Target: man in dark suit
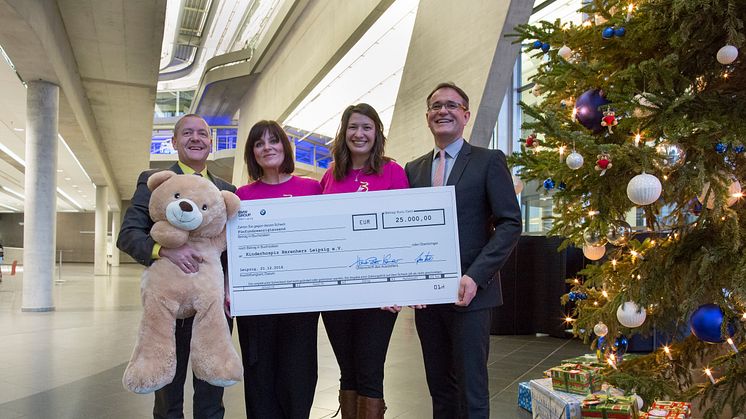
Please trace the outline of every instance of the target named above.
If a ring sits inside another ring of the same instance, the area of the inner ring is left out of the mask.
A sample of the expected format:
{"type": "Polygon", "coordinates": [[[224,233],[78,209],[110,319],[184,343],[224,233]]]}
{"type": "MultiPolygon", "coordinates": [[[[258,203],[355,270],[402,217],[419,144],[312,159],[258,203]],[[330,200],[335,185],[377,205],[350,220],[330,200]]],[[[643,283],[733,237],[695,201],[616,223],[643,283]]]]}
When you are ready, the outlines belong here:
{"type": "Polygon", "coordinates": [[[463,131],[470,117],[468,95],[454,83],[440,83],[427,98],[426,120],[435,140],[435,149],[407,164],[405,168],[411,187],[455,185],[462,276],[460,280],[458,300],[455,304],[432,305],[415,311],[415,321],[422,348],[428,385],[432,399],[434,419],[489,418],[489,395],[487,365],[491,316],[492,308],[502,304],[499,270],[516,244],[521,232],[521,214],[514,192],[511,178],[503,152],[470,145],[463,139],[463,131]]]}
{"type": "MultiPolygon", "coordinates": [[[[194,273],[199,271],[199,265],[202,261],[201,255],[187,244],[177,248],[163,248],[150,237],[150,229],[154,224],[149,215],[149,202],[151,193],[147,186],[147,180],[156,170],[149,170],[141,173],[138,179],[137,187],[123,220],[117,243],[117,247],[132,257],[140,264],[150,266],[157,258],[167,258],[186,273],[194,273]]],[[[173,147],[177,151],[179,161],[168,169],[178,174],[193,174],[209,178],[221,190],[235,191],[235,187],[227,182],[211,174],[206,168],[206,161],[212,149],[212,140],[209,127],[206,121],[198,115],[190,114],[184,116],[176,123],[172,140],[173,147]]],[[[175,376],[172,383],[155,392],[154,418],[183,418],[183,396],[188,364],[193,317],[177,321],[175,335],[177,363],[175,376]]],[[[222,401],[223,388],[214,386],[194,377],[193,418],[224,418],[224,409],[222,401]]],[[[226,268],[225,252],[222,259],[224,272],[226,268]]]]}

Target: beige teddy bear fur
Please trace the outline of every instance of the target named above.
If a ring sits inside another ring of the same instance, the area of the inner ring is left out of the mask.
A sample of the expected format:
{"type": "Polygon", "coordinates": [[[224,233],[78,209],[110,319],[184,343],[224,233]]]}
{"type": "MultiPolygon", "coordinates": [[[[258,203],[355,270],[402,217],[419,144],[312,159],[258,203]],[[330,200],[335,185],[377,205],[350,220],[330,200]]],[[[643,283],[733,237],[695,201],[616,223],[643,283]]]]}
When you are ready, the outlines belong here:
{"type": "Polygon", "coordinates": [[[187,243],[201,255],[203,260],[197,273],[186,274],[168,259],[158,259],[144,271],[141,283],[141,296],[143,307],[143,315],[137,340],[131,359],[124,373],[123,382],[125,388],[136,393],[150,393],[172,382],[175,374],[175,324],[177,320],[195,316],[191,339],[191,362],[195,376],[215,386],[229,386],[239,381],[243,374],[242,363],[233,345],[224,312],[224,276],[219,255],[226,249],[225,223],[239,210],[240,200],[233,192],[221,191],[207,179],[191,175],[178,175],[170,171],[161,171],[149,176],[148,187],[152,192],[148,212],[155,223],[150,234],[156,242],[167,248],[175,248],[187,243]]]}

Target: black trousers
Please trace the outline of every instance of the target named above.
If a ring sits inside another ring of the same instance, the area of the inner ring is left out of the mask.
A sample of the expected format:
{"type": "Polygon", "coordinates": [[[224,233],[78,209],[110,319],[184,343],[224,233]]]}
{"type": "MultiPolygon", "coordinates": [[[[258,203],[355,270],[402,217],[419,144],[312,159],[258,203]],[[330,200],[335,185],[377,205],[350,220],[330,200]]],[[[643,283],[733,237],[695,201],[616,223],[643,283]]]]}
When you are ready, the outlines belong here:
{"type": "MultiPolygon", "coordinates": [[[[155,400],[153,414],[154,419],[183,419],[184,385],[186,380],[190,350],[190,345],[194,316],[186,319],[176,321],[176,356],[177,362],[174,380],[169,384],[155,392],[155,400]]],[[[193,377],[194,394],[193,399],[193,418],[198,419],[223,419],[225,411],[222,400],[224,387],[213,386],[206,382],[193,377]]],[[[229,327],[232,332],[232,319],[228,318],[229,327]]]]}
{"type": "Polygon", "coordinates": [[[318,374],[317,351],[318,312],[300,313],[236,317],[244,371],[244,392],[247,417],[251,419],[307,419],[310,415],[318,374]]]}
{"type": "Polygon", "coordinates": [[[434,419],[453,419],[458,418],[489,419],[489,394],[487,364],[489,349],[489,334],[492,309],[488,308],[474,311],[455,311],[451,305],[438,305],[415,311],[415,321],[422,348],[428,386],[432,401],[434,419]]]}
{"type": "Polygon", "coordinates": [[[397,314],[376,308],[372,309],[351,310],[323,312],[322,317],[331,345],[341,371],[340,386],[341,390],[355,390],[360,395],[372,398],[383,398],[383,384],[385,359],[397,314]]]}

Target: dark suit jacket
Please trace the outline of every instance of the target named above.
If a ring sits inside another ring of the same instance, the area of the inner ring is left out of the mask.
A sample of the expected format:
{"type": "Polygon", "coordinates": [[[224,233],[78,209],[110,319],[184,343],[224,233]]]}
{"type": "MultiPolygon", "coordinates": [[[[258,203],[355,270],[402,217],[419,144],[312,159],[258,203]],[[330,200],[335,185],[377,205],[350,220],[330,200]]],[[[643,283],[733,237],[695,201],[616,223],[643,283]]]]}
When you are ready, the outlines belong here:
{"type": "MultiPolygon", "coordinates": [[[[475,310],[502,305],[502,296],[499,272],[520,237],[522,226],[520,209],[515,195],[511,176],[507,166],[504,154],[498,150],[490,150],[464,142],[451,171],[446,184],[455,186],[461,264],[462,274],[469,275],[479,286],[475,297],[467,308],[463,309],[455,306],[457,310],[475,310]]],[[[411,187],[432,187],[432,174],[433,153],[431,151],[406,165],[405,170],[411,187]]]]}
{"type": "MultiPolygon", "coordinates": [[[[117,243],[117,247],[132,257],[142,265],[149,266],[153,263],[152,252],[155,242],[150,235],[150,230],[154,223],[149,216],[149,204],[151,193],[147,186],[147,179],[159,169],[143,171],[138,178],[136,190],[131,200],[130,206],[125,213],[117,243]]],[[[209,177],[220,190],[235,192],[236,187],[208,172],[209,177]]],[[[168,169],[178,174],[184,174],[177,162],[168,169]]]]}

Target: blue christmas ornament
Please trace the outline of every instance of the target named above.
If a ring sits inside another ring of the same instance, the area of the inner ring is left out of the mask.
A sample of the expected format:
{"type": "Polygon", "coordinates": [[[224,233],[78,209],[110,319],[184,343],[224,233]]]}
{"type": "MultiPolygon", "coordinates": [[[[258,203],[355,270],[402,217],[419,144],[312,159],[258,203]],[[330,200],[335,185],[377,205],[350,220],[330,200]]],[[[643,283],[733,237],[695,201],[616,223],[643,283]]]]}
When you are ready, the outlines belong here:
{"type": "Polygon", "coordinates": [[[605,39],[611,39],[614,35],[615,32],[613,27],[606,27],[602,32],[602,38],[605,39]]]}
{"type": "MultiPolygon", "coordinates": [[[[690,318],[690,328],[692,333],[700,339],[709,343],[722,343],[725,339],[721,334],[721,329],[724,318],[724,314],[722,310],[718,305],[710,303],[701,306],[693,312],[690,318]]],[[[735,330],[733,323],[727,326],[727,331],[730,336],[734,336],[735,330]]]]}
{"type": "Polygon", "coordinates": [[[542,48],[542,42],[538,40],[535,40],[532,45],[534,49],[538,49],[542,48]]]}
{"type": "Polygon", "coordinates": [[[604,336],[599,336],[597,342],[597,348],[602,352],[604,352],[606,349],[607,342],[604,336]]]}
{"type": "Polygon", "coordinates": [[[582,292],[577,292],[576,294],[576,298],[580,300],[585,300],[589,297],[588,296],[586,293],[582,292]]]}
{"type": "Polygon", "coordinates": [[[560,182],[558,186],[558,188],[560,191],[564,191],[566,188],[566,184],[564,182],[560,182]]]}
{"type": "Polygon", "coordinates": [[[614,30],[614,35],[617,37],[622,37],[626,34],[626,30],[624,27],[620,27],[614,30]]]}
{"type": "Polygon", "coordinates": [[[744,152],[745,150],[746,152],[746,146],[745,146],[741,144],[734,146],[734,152],[739,154],[744,152]]]}
{"type": "Polygon", "coordinates": [[[542,43],[541,46],[541,50],[546,53],[547,52],[550,50],[550,44],[548,43],[542,43]]]}
{"type": "Polygon", "coordinates": [[[615,355],[620,358],[627,352],[628,348],[628,339],[623,335],[619,335],[616,339],[614,345],[616,349],[615,351],[615,355]]]}
{"type": "Polygon", "coordinates": [[[555,182],[552,178],[548,178],[543,182],[543,186],[547,191],[555,188],[555,182]]]}
{"type": "Polygon", "coordinates": [[[723,154],[726,152],[727,152],[729,145],[724,143],[717,143],[715,146],[715,151],[719,154],[723,154]]]}
{"type": "Polygon", "coordinates": [[[596,89],[591,89],[584,92],[577,100],[575,106],[577,110],[576,119],[585,127],[590,130],[595,134],[599,133],[605,129],[605,128],[601,126],[602,119],[604,116],[601,107],[610,103],[601,93],[603,91],[596,89]]]}
{"type": "Polygon", "coordinates": [[[568,297],[570,301],[576,301],[577,299],[577,295],[574,291],[570,291],[568,294],[568,297]]]}

